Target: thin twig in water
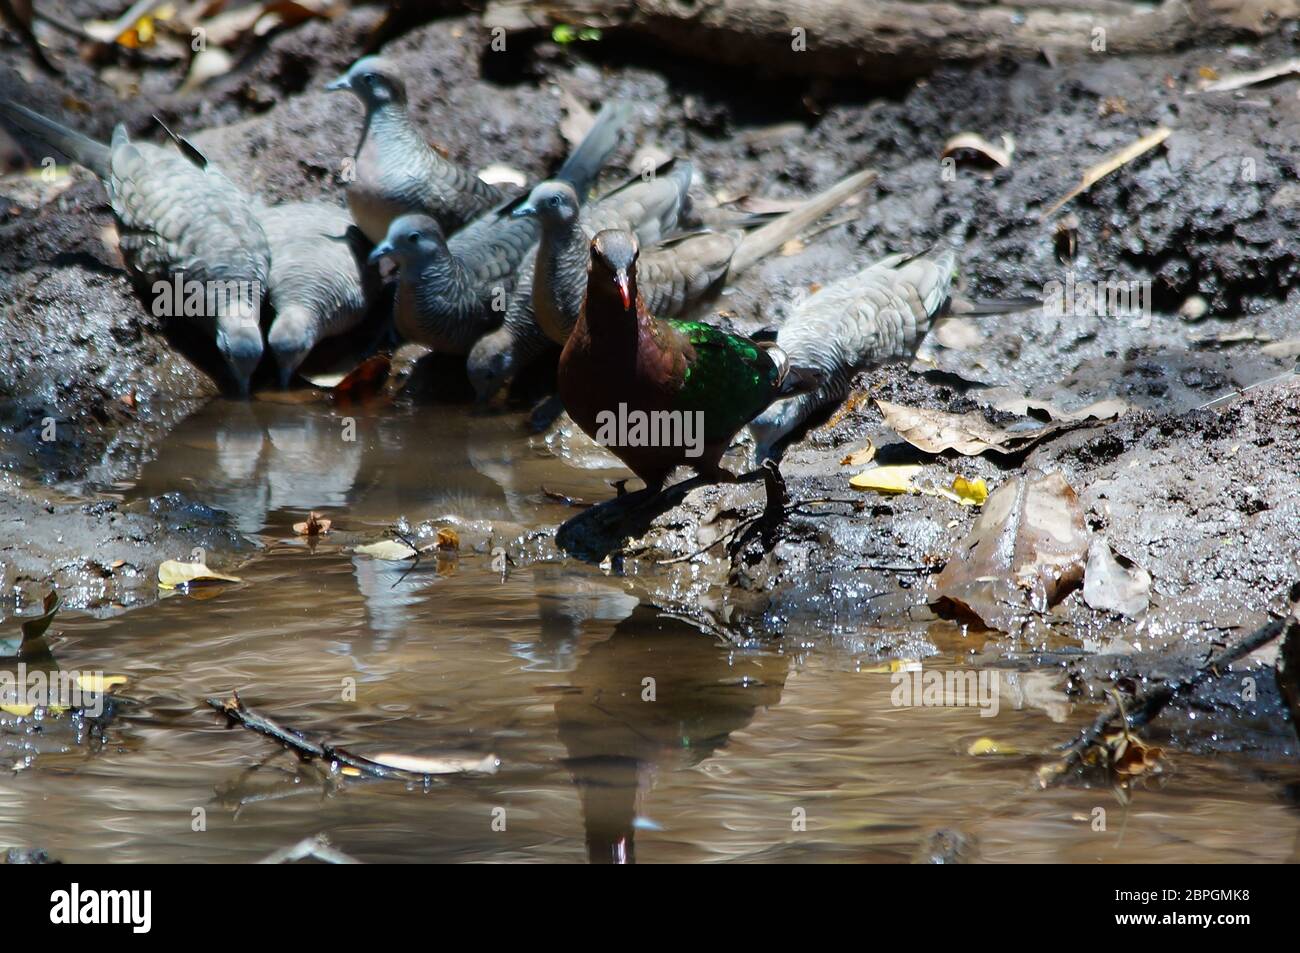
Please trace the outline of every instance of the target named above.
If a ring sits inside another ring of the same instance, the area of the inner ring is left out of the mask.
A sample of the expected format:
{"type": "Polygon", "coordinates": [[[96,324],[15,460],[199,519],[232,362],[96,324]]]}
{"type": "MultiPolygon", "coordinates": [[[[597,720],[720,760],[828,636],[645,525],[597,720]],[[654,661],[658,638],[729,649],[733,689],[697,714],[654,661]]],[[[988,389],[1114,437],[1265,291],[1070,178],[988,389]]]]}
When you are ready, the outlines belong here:
{"type": "Polygon", "coordinates": [[[209,698],[205,700],[211,707],[225,715],[230,722],[273,739],[307,760],[318,759],[351,768],[365,775],[379,778],[409,780],[427,780],[429,776],[390,767],[324,742],[313,742],[297,730],[285,727],[245,705],[235,691],[229,699],[209,698]]]}

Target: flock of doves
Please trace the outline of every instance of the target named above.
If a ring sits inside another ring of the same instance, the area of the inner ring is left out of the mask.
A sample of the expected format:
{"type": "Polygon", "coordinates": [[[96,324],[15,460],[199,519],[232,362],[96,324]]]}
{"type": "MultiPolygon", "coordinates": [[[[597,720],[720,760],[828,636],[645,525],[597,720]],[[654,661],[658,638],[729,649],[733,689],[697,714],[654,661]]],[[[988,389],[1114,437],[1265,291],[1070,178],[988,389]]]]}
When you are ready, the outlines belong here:
{"type": "Polygon", "coordinates": [[[404,82],[394,64],[374,55],[360,60],[327,88],[354,93],[366,110],[345,208],[319,201],[268,205],[246,193],[180,136],[167,146],[131,141],[121,125],[105,145],[14,103],[0,101],[0,115],[97,174],[108,193],[127,266],[138,279],[236,283],[248,296],[192,318],[213,338],[242,395],[269,346],[284,387],[317,343],[357,327],[383,297],[382,258],[396,263],[391,322],[400,338],[463,357],[479,399],[493,398],[532,362],[558,357],[558,392],[571,418],[594,438],[602,410],[703,412],[704,453],[688,456],[680,446],[610,447],[653,492],[679,464],[722,479],[720,460],[742,428],[751,427],[760,462],[814,413],[845,398],[854,371],[880,362],[909,358],[946,304],[957,265],[953,252],[891,256],[813,293],[786,319],[773,341],[754,341],[681,316],[706,301],[736,275],[862,189],[873,175],[860,171],[781,215],[748,215],[707,223],[690,203],[691,164],[676,158],[593,199],[588,198],[630,112],[626,105],[607,105],[554,177],[514,198],[431,149],[408,113],[404,82]],[[263,321],[263,292],[273,315],[263,321]]]}

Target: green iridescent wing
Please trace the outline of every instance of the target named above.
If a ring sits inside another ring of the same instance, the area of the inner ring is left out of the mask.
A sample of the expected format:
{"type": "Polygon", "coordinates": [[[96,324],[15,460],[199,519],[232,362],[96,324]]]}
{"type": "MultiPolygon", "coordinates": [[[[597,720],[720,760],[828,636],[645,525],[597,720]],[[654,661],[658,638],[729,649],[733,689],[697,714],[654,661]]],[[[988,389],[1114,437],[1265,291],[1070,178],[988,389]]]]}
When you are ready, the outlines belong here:
{"type": "Polygon", "coordinates": [[[675,410],[704,412],[705,440],[712,441],[728,439],[770,404],[777,393],[778,367],[758,344],[748,339],[729,334],[703,322],[683,321],[668,321],[671,326],[687,337],[695,351],[695,360],[689,364],[674,406],[675,410]]]}

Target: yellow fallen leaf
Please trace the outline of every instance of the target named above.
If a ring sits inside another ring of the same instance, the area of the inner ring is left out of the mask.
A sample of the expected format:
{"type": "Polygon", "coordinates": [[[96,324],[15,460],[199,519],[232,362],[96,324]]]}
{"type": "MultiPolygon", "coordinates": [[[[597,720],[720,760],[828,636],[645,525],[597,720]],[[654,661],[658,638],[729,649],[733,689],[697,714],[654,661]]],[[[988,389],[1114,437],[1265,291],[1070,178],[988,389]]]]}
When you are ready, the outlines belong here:
{"type": "Polygon", "coordinates": [[[353,777],[358,777],[362,776],[363,772],[355,767],[348,765],[340,767],[340,773],[346,776],[353,777]]]}
{"type": "Polygon", "coordinates": [[[854,488],[890,494],[915,493],[918,489],[910,482],[922,469],[921,465],[908,464],[900,465],[876,466],[852,477],[849,482],[854,488]]]}
{"type": "Polygon", "coordinates": [[[876,674],[892,674],[900,672],[917,672],[922,670],[921,661],[913,659],[895,659],[884,663],[859,669],[861,673],[876,674]]]}
{"type": "Polygon", "coordinates": [[[436,541],[436,547],[440,550],[458,550],[460,545],[459,537],[455,530],[448,528],[441,528],[437,530],[436,541]]]}
{"type": "Polygon", "coordinates": [[[173,589],[190,584],[199,583],[221,582],[238,583],[242,581],[240,578],[215,572],[200,562],[183,562],[175,560],[166,560],[158,567],[159,587],[166,589],[173,589]]]}
{"type": "Polygon", "coordinates": [[[1008,755],[1020,754],[1019,750],[1013,746],[999,742],[987,737],[981,737],[970,744],[967,750],[967,754],[973,756],[1008,755]]]}
{"type": "Polygon", "coordinates": [[[872,461],[876,453],[876,449],[871,441],[868,441],[865,446],[846,455],[841,461],[841,465],[850,466],[863,466],[872,461]]]}
{"type": "Polygon", "coordinates": [[[954,479],[951,489],[958,502],[964,505],[971,505],[978,506],[983,504],[989,496],[989,490],[983,478],[977,478],[970,480],[964,477],[959,476],[954,479]]]}
{"type": "Polygon", "coordinates": [[[95,673],[78,673],[76,680],[78,686],[82,691],[97,694],[103,694],[111,691],[119,685],[124,684],[128,681],[127,677],[122,675],[115,675],[107,676],[95,673]]]}

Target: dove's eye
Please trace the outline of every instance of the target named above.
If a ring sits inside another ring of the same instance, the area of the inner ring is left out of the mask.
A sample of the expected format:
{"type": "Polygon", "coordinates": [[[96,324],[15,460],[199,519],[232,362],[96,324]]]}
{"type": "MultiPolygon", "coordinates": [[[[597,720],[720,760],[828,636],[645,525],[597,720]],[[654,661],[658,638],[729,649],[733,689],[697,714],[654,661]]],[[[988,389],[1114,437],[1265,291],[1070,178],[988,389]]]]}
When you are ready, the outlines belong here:
{"type": "Polygon", "coordinates": [[[415,244],[419,242],[421,236],[419,232],[412,231],[414,232],[409,233],[407,237],[408,242],[415,244]]]}

